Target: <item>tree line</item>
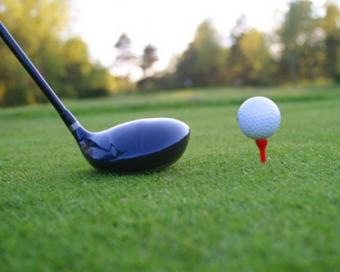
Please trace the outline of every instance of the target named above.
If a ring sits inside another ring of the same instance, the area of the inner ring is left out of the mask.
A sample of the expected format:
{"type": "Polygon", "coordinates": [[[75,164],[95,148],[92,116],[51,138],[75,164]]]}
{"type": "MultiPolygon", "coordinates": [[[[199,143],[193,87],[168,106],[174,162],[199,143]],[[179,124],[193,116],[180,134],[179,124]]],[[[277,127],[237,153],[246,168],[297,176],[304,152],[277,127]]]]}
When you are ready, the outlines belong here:
{"type": "MultiPolygon", "coordinates": [[[[129,81],[128,72],[119,76],[113,76],[108,69],[95,62],[91,61],[86,43],[81,38],[65,35],[69,20],[69,8],[67,0],[2,0],[0,4],[0,17],[52,85],[61,96],[77,98],[106,95],[129,90],[156,90],[189,87],[225,85],[242,86],[251,85],[262,86],[292,82],[323,80],[340,82],[340,11],[338,6],[329,2],[324,6],[324,10],[315,13],[312,1],[298,0],[291,2],[281,24],[271,33],[265,33],[248,26],[244,15],[238,19],[230,34],[226,45],[210,20],[206,20],[198,26],[194,38],[183,53],[178,56],[169,69],[156,73],[153,68],[158,59],[156,46],[146,45],[141,56],[134,54],[131,49],[131,40],[126,34],[122,34],[113,48],[117,52],[113,70],[136,67],[141,71],[141,79],[136,82],[129,81]]],[[[37,92],[33,82],[1,41],[0,46],[0,106],[27,104],[46,101],[41,93],[37,92]]]]}
{"type": "Polygon", "coordinates": [[[281,25],[272,33],[265,33],[247,26],[246,17],[242,16],[238,19],[230,34],[230,46],[224,46],[221,41],[221,37],[210,20],[206,20],[199,25],[193,40],[186,49],[177,59],[173,71],[160,73],[148,78],[143,79],[138,83],[142,89],[159,89],[219,85],[230,85],[243,86],[248,85],[263,86],[290,82],[295,83],[303,81],[311,82],[321,80],[340,82],[340,11],[338,5],[328,2],[319,16],[314,13],[312,1],[299,0],[291,2],[281,25]]]}

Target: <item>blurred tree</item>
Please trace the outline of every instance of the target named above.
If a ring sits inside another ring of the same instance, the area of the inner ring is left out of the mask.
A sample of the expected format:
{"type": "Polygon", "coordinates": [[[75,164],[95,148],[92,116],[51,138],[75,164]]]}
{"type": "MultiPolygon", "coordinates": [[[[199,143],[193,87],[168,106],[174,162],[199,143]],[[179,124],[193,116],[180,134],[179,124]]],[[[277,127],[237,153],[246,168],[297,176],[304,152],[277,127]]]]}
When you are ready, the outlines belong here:
{"type": "Polygon", "coordinates": [[[218,34],[210,21],[206,20],[199,25],[195,35],[194,39],[185,52],[180,57],[177,64],[177,77],[182,83],[181,85],[191,86],[192,85],[196,86],[203,85],[213,85],[220,84],[223,76],[223,61],[227,51],[221,46],[218,34]]]}
{"type": "Polygon", "coordinates": [[[299,0],[290,3],[289,9],[285,16],[285,18],[282,26],[278,32],[283,46],[280,63],[280,74],[283,75],[283,79],[288,79],[293,82],[304,79],[310,80],[322,75],[324,69],[322,69],[325,57],[322,46],[323,37],[319,27],[318,20],[313,17],[312,1],[299,0]]]}
{"type": "Polygon", "coordinates": [[[82,96],[82,93],[87,93],[87,82],[86,78],[90,72],[91,66],[89,59],[87,46],[82,39],[78,38],[72,38],[67,40],[63,47],[63,58],[65,61],[65,71],[64,75],[62,79],[64,83],[63,91],[61,90],[63,95],[76,97],[77,96],[82,96]]]}
{"type": "Polygon", "coordinates": [[[158,61],[157,50],[154,46],[150,45],[147,45],[144,49],[144,50],[143,54],[141,58],[141,62],[140,67],[141,67],[143,71],[144,77],[145,78],[149,76],[147,72],[150,70],[155,62],[158,61]]]}
{"type": "Polygon", "coordinates": [[[322,27],[326,33],[331,33],[334,31],[338,30],[340,27],[340,12],[339,8],[336,4],[328,3],[325,7],[326,14],[325,15],[322,19],[322,27]]]}
{"type": "Polygon", "coordinates": [[[340,82],[340,12],[339,7],[334,4],[326,4],[326,14],[324,18],[322,18],[321,24],[326,36],[325,41],[326,56],[325,67],[328,76],[332,77],[336,81],[340,82]]]}
{"type": "Polygon", "coordinates": [[[242,67],[243,65],[243,77],[246,84],[258,85],[262,85],[270,83],[272,81],[272,77],[274,73],[274,61],[269,51],[268,43],[265,34],[253,29],[243,34],[239,41],[240,45],[239,46],[242,53],[244,63],[239,65],[242,67]]]}
{"type": "Polygon", "coordinates": [[[109,82],[110,75],[107,69],[104,68],[98,64],[92,64],[90,61],[87,46],[82,39],[75,37],[66,41],[63,48],[63,57],[65,61],[65,72],[63,78],[64,90],[62,94],[64,95],[78,97],[92,97],[106,95],[110,90],[110,80],[109,82]]]}
{"type": "Polygon", "coordinates": [[[118,53],[116,59],[127,60],[132,59],[130,58],[135,58],[135,56],[132,52],[131,47],[131,40],[124,32],[119,38],[115,45],[115,47],[118,51],[118,53]]]}
{"type": "Polygon", "coordinates": [[[122,76],[129,77],[131,74],[134,67],[136,67],[138,61],[136,56],[132,51],[131,44],[131,40],[124,32],[119,38],[115,45],[117,52],[113,67],[114,72],[122,76]]]}
{"type": "Polygon", "coordinates": [[[274,68],[274,62],[269,50],[269,45],[267,37],[265,34],[254,29],[249,30],[246,22],[246,18],[243,14],[237,21],[231,32],[232,44],[229,55],[227,59],[227,68],[228,82],[234,85],[239,85],[252,84],[250,85],[268,84],[272,79],[274,68]]]}
{"type": "Polygon", "coordinates": [[[234,43],[247,31],[249,27],[248,28],[246,16],[243,13],[236,21],[235,26],[232,28],[231,33],[231,37],[234,43]]]}
{"type": "Polygon", "coordinates": [[[81,97],[95,97],[102,96],[106,95],[110,90],[111,92],[110,88],[113,87],[110,83],[110,77],[112,77],[109,73],[107,69],[98,64],[94,65],[92,65],[90,71],[86,75],[84,79],[87,84],[86,86],[83,90],[79,95],[81,97]]]}
{"type": "MultiPolygon", "coordinates": [[[[61,57],[62,45],[60,37],[68,21],[68,10],[67,1],[63,0],[28,0],[24,1],[18,0],[1,0],[0,15],[3,21],[13,34],[44,75],[48,76],[50,82],[58,88],[60,86],[58,78],[63,74],[63,60],[61,57]]],[[[44,98],[41,92],[36,91],[36,86],[7,49],[2,42],[0,44],[0,54],[2,62],[0,69],[1,86],[0,105],[12,105],[17,104],[32,103],[43,100],[44,98]]]]}
{"type": "Polygon", "coordinates": [[[241,47],[241,40],[247,30],[246,16],[242,15],[237,19],[236,23],[231,32],[232,44],[229,54],[228,58],[226,60],[227,78],[227,82],[236,85],[243,85],[246,80],[246,73],[245,68],[246,58],[241,47]]]}

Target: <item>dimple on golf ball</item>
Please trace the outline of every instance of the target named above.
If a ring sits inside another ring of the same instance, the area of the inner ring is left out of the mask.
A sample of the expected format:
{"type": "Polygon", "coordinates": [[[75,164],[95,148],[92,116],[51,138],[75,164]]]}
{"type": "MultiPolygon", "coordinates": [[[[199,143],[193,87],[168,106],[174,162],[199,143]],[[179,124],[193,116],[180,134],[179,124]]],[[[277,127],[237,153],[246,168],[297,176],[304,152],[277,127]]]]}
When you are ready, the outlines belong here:
{"type": "Polygon", "coordinates": [[[247,100],[240,106],[237,117],[239,127],[242,132],[247,136],[253,139],[265,139],[270,137],[276,132],[280,125],[281,119],[281,115],[278,106],[271,100],[265,97],[253,97],[247,100]]]}

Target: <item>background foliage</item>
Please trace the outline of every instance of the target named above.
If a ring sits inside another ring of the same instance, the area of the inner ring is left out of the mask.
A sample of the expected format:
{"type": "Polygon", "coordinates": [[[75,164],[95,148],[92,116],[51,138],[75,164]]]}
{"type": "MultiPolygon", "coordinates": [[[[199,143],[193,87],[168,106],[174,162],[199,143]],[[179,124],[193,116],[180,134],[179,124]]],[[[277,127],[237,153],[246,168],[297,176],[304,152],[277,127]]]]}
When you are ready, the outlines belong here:
{"type": "MultiPolygon", "coordinates": [[[[0,12],[1,20],[10,30],[42,73],[61,96],[74,97],[87,97],[98,96],[119,91],[125,87],[125,80],[115,78],[104,68],[90,60],[87,45],[78,37],[72,37],[65,39],[64,34],[69,22],[69,10],[68,1],[62,0],[29,0],[25,1],[17,0],[2,0],[0,3],[1,7],[0,12]]],[[[0,57],[1,61],[0,72],[0,105],[11,105],[31,103],[44,101],[43,95],[37,91],[33,82],[27,75],[25,71],[21,68],[17,61],[9,52],[2,41],[0,44],[0,57]]]]}
{"type": "MultiPolygon", "coordinates": [[[[206,20],[199,25],[193,40],[185,51],[177,57],[171,68],[166,71],[155,73],[154,66],[158,59],[157,48],[150,44],[146,45],[142,56],[137,56],[131,49],[132,39],[123,33],[113,49],[118,51],[114,67],[128,71],[118,76],[113,76],[108,69],[90,59],[87,46],[81,38],[65,35],[69,25],[69,2],[65,0],[26,0],[1,0],[0,5],[0,17],[48,80],[61,96],[77,98],[101,96],[129,90],[153,90],[189,87],[231,85],[238,86],[263,86],[290,83],[325,81],[340,81],[340,8],[328,1],[321,12],[315,13],[312,1],[296,0],[291,2],[281,24],[273,33],[264,33],[247,25],[246,16],[240,16],[228,37],[227,43],[223,38],[227,33],[218,33],[210,20],[206,20]],[[132,82],[130,75],[131,68],[140,70],[142,76],[138,82],[132,82]]],[[[37,91],[32,81],[1,41],[0,46],[0,106],[35,103],[45,101],[43,95],[37,91]]]]}

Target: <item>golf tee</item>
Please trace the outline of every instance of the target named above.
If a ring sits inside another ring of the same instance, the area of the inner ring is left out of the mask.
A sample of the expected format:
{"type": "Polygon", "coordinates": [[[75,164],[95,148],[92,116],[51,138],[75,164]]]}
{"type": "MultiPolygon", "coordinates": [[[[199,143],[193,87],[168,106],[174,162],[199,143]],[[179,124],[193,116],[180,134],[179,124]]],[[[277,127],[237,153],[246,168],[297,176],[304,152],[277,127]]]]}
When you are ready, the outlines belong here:
{"type": "Polygon", "coordinates": [[[265,164],[266,162],[266,147],[268,142],[267,139],[256,139],[255,141],[260,153],[260,157],[261,163],[265,164]]]}

